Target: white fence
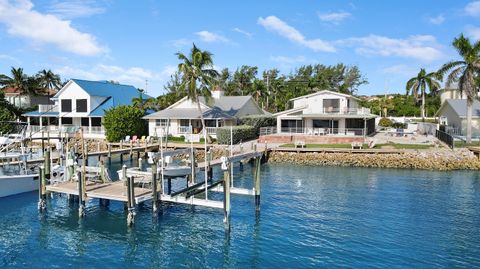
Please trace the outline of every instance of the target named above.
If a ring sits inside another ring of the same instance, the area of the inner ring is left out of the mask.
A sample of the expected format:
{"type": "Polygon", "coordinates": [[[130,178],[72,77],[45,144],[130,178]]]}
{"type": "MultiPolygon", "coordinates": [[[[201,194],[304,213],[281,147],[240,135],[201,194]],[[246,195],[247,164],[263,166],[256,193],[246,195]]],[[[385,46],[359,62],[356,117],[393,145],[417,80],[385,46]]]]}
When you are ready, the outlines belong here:
{"type": "MultiPolygon", "coordinates": [[[[283,127],[280,134],[284,134],[295,135],[295,134],[312,136],[333,135],[344,136],[364,136],[364,129],[360,128],[299,128],[291,127],[293,128],[283,127]]],[[[277,133],[277,127],[261,127],[260,130],[260,135],[269,135],[277,133]]]]}

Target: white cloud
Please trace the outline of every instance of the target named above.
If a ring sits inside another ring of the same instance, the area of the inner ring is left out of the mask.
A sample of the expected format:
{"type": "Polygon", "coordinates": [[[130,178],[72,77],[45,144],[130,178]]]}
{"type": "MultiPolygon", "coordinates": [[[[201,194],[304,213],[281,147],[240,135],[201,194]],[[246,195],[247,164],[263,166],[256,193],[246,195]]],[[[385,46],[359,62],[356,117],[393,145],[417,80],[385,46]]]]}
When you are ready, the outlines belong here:
{"type": "Polygon", "coordinates": [[[0,54],[0,60],[3,60],[11,62],[15,62],[16,64],[20,64],[21,62],[16,58],[9,55],[4,54],[0,54]]]}
{"type": "Polygon", "coordinates": [[[99,6],[97,1],[89,0],[69,0],[71,1],[63,2],[56,1],[52,3],[48,10],[49,12],[62,18],[67,18],[69,19],[81,17],[86,17],[94,15],[103,13],[105,12],[105,8],[99,6]]]}
{"type": "Polygon", "coordinates": [[[222,42],[227,43],[231,41],[222,35],[207,31],[203,30],[195,33],[202,41],[210,43],[217,42],[222,42]]]}
{"type": "Polygon", "coordinates": [[[233,31],[240,33],[244,35],[249,38],[252,38],[253,34],[244,30],[243,30],[239,28],[234,28],[233,31]]]}
{"type": "Polygon", "coordinates": [[[429,23],[433,24],[438,25],[442,24],[445,20],[445,17],[441,14],[435,17],[429,17],[428,19],[429,23]]]}
{"type": "Polygon", "coordinates": [[[383,74],[389,74],[406,76],[410,76],[412,77],[416,75],[416,72],[417,74],[419,70],[416,69],[410,65],[401,64],[397,64],[392,66],[386,67],[381,70],[383,74]]]}
{"type": "Polygon", "coordinates": [[[194,42],[193,41],[188,39],[182,38],[180,39],[172,40],[171,43],[173,46],[178,48],[183,47],[189,45],[190,45],[194,42]]]}
{"type": "Polygon", "coordinates": [[[303,34],[293,27],[289,25],[275,16],[269,16],[265,18],[260,17],[258,20],[258,24],[262,25],[266,29],[270,31],[274,32],[284,37],[293,42],[303,46],[311,49],[317,52],[321,51],[324,52],[335,52],[335,48],[330,44],[320,39],[307,39],[303,34]]]}
{"type": "Polygon", "coordinates": [[[272,56],[271,55],[270,60],[276,62],[283,64],[289,65],[297,63],[301,63],[306,61],[306,58],[303,56],[292,57],[282,56],[272,56]]]}
{"type": "Polygon", "coordinates": [[[328,22],[332,23],[337,24],[350,17],[351,15],[350,13],[342,11],[338,12],[322,13],[318,13],[318,16],[321,21],[328,22]]]}
{"type": "Polygon", "coordinates": [[[476,40],[480,40],[480,27],[471,26],[467,26],[466,29],[466,34],[470,37],[476,40]]]}
{"type": "Polygon", "coordinates": [[[470,16],[476,17],[480,16],[480,1],[473,1],[466,5],[464,9],[465,13],[470,16]]]}
{"type": "Polygon", "coordinates": [[[337,44],[355,47],[355,51],[359,54],[366,55],[395,56],[415,59],[425,61],[431,61],[439,59],[443,56],[435,37],[428,35],[421,35],[411,36],[405,39],[398,39],[375,35],[368,35],[370,36],[355,38],[351,38],[337,41],[337,44]]]}
{"type": "Polygon", "coordinates": [[[0,23],[5,24],[9,34],[27,39],[35,43],[44,44],[52,44],[65,51],[81,55],[88,56],[98,55],[106,52],[106,49],[98,44],[95,37],[90,34],[81,32],[72,27],[70,21],[60,19],[54,15],[42,14],[34,10],[32,2],[25,0],[19,1],[12,5],[9,0],[0,0],[0,23]]]}

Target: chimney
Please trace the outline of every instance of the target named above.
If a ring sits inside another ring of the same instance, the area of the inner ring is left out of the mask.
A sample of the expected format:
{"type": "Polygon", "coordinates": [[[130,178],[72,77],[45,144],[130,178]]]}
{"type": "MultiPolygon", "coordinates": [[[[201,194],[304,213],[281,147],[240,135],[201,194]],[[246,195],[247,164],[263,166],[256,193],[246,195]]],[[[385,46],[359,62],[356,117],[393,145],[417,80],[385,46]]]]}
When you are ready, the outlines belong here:
{"type": "Polygon", "coordinates": [[[224,92],[222,88],[218,86],[214,88],[212,92],[212,96],[214,99],[218,99],[223,96],[224,96],[224,92]]]}

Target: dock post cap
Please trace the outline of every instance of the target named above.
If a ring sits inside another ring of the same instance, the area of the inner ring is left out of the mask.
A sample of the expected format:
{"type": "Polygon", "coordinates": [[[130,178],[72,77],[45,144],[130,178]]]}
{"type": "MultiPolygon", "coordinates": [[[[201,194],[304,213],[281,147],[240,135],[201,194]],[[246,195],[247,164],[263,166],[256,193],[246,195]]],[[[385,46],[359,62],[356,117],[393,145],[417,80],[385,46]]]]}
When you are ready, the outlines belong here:
{"type": "Polygon", "coordinates": [[[222,156],[220,159],[222,163],[221,165],[221,169],[224,170],[228,170],[228,158],[226,156],[222,156]]]}

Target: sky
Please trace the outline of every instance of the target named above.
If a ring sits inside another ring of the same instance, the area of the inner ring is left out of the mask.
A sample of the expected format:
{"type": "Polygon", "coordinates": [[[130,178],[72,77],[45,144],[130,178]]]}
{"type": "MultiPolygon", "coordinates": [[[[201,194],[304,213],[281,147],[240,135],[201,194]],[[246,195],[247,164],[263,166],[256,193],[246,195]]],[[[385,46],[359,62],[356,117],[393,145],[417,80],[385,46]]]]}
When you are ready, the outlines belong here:
{"type": "Polygon", "coordinates": [[[324,0],[266,0],[154,1],[75,0],[69,1],[50,0],[34,1],[24,0],[18,1],[0,0],[0,73],[9,74],[11,67],[23,67],[26,73],[32,75],[43,69],[51,69],[64,79],[113,80],[147,90],[148,94],[155,96],[165,93],[163,87],[180,62],[174,54],[180,52],[187,53],[194,43],[201,49],[213,52],[215,68],[219,70],[226,67],[233,70],[242,65],[258,66],[260,71],[277,67],[283,74],[289,74],[302,65],[311,64],[333,65],[339,63],[358,66],[370,83],[359,88],[358,94],[365,95],[392,93],[404,93],[406,81],[417,74],[422,67],[429,72],[434,71],[448,61],[458,59],[458,55],[451,45],[453,39],[462,33],[475,41],[480,39],[480,1],[446,0],[399,1],[369,0],[330,1],[324,0]]]}

